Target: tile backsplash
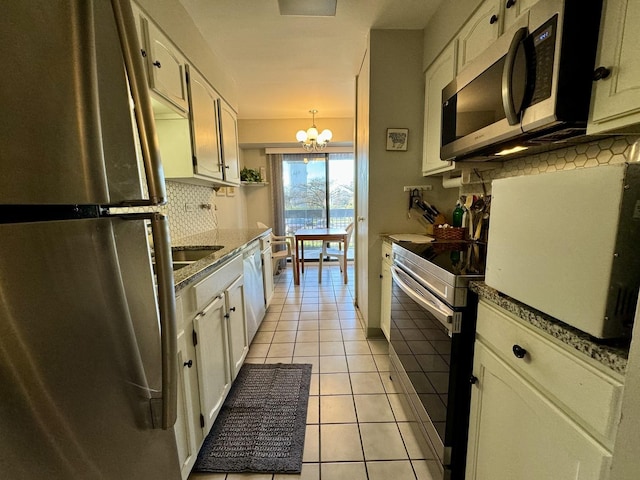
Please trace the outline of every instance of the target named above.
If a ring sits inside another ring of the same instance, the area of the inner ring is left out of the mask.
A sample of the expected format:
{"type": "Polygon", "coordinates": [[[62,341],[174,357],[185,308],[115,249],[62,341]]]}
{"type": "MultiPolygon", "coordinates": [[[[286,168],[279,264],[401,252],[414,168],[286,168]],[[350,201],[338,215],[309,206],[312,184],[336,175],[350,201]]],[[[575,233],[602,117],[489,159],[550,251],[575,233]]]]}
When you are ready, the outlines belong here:
{"type": "Polygon", "coordinates": [[[177,182],[166,181],[167,193],[169,201],[165,207],[169,220],[172,239],[177,239],[210,230],[217,229],[218,225],[217,211],[215,205],[215,191],[210,187],[194,185],[177,182]]]}
{"type": "Polygon", "coordinates": [[[166,185],[168,201],[166,205],[158,207],[144,207],[110,208],[111,213],[129,213],[159,211],[168,216],[172,242],[178,239],[218,228],[218,221],[215,200],[215,192],[212,187],[193,185],[178,182],[166,181],[166,185]]]}
{"type": "MultiPolygon", "coordinates": [[[[638,161],[637,154],[638,145],[633,146],[635,142],[640,142],[640,136],[617,136],[604,138],[587,143],[580,144],[565,148],[542,153],[507,161],[497,168],[479,172],[489,193],[491,181],[495,179],[525,175],[535,175],[541,173],[582,168],[588,168],[630,161],[638,161]]],[[[470,183],[460,188],[460,194],[478,194],[482,193],[481,181],[476,174],[472,174],[470,183]]]]}

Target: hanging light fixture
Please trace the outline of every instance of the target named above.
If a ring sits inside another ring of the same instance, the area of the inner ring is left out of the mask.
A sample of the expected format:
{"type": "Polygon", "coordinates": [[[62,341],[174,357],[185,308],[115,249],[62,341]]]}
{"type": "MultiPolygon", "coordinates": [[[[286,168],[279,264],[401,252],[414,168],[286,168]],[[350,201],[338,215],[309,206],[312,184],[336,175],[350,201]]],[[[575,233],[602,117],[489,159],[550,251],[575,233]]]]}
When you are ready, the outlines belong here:
{"type": "Polygon", "coordinates": [[[319,133],[315,125],[315,114],[319,112],[315,108],[309,111],[312,115],[313,122],[311,127],[305,131],[303,130],[299,130],[296,135],[296,139],[300,142],[303,149],[310,152],[313,151],[319,151],[323,150],[332,138],[332,133],[328,128],[319,133]]]}

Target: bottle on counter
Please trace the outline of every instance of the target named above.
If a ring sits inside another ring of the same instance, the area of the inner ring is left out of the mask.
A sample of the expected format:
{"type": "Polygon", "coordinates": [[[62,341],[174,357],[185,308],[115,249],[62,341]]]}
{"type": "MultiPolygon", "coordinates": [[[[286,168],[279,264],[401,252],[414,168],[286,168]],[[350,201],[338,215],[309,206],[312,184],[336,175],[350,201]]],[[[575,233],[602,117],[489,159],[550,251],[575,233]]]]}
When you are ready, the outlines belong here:
{"type": "Polygon", "coordinates": [[[453,209],[452,218],[452,226],[455,227],[462,227],[462,226],[464,211],[461,206],[459,201],[458,201],[454,210],[453,209]]]}

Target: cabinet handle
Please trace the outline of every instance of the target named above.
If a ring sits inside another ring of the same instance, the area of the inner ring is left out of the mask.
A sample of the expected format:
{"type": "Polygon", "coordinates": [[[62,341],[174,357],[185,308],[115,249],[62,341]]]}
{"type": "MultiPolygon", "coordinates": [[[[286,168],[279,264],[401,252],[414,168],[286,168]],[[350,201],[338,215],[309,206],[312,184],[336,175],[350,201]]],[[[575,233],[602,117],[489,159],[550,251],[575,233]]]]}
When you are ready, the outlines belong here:
{"type": "Polygon", "coordinates": [[[386,259],[387,258],[390,258],[390,255],[389,254],[385,254],[386,259]]]}
{"type": "Polygon", "coordinates": [[[512,348],[513,353],[516,357],[520,359],[524,358],[527,353],[526,349],[523,348],[519,345],[515,344],[512,348]]]}
{"type": "Polygon", "coordinates": [[[160,68],[161,68],[161,63],[158,61],[154,61],[153,64],[155,67],[160,68]]]}
{"type": "Polygon", "coordinates": [[[512,7],[512,6],[516,4],[516,0],[507,0],[506,5],[506,7],[507,9],[512,7]]]}
{"type": "Polygon", "coordinates": [[[141,52],[142,57],[146,57],[147,55],[146,50],[142,49],[140,50],[141,52]]]}
{"type": "Polygon", "coordinates": [[[384,278],[382,274],[380,274],[379,277],[380,279],[384,278]]]}
{"type": "Polygon", "coordinates": [[[227,312],[224,316],[224,318],[228,319],[230,318],[230,314],[228,313],[227,312]]]}
{"type": "Polygon", "coordinates": [[[184,366],[189,367],[187,368],[192,368],[193,362],[191,359],[187,362],[184,362],[184,366]]]}
{"type": "Polygon", "coordinates": [[[237,311],[236,310],[236,307],[231,307],[229,310],[233,312],[237,311]]]}
{"type": "Polygon", "coordinates": [[[605,79],[609,77],[612,71],[608,68],[602,66],[597,68],[594,72],[593,76],[593,80],[596,81],[603,79],[605,79]]]}
{"type": "Polygon", "coordinates": [[[475,385],[478,381],[478,378],[476,376],[472,375],[471,375],[469,379],[469,381],[471,385],[475,385]]]}
{"type": "Polygon", "coordinates": [[[495,24],[498,20],[498,16],[494,14],[490,18],[490,24],[495,24]]]}

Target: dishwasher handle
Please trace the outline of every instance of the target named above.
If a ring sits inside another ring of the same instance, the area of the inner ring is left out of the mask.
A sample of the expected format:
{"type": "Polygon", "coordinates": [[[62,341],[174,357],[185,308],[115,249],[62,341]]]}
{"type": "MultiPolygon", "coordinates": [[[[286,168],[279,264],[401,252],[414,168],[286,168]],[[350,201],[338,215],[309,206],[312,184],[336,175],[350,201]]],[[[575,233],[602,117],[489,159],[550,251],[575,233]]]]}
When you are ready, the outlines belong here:
{"type": "Polygon", "coordinates": [[[419,305],[431,313],[442,325],[448,332],[450,336],[456,333],[460,333],[460,314],[452,309],[400,268],[394,265],[391,268],[392,277],[393,281],[400,287],[403,292],[419,305]]]}

